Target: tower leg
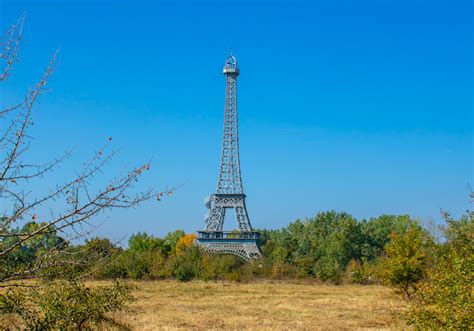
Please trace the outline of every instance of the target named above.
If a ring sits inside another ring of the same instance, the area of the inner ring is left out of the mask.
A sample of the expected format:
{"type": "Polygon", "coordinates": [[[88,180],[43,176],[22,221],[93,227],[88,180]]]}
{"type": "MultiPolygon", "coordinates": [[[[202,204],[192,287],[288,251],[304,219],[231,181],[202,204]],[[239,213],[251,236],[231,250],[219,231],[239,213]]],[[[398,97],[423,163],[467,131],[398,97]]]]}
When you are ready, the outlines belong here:
{"type": "Polygon", "coordinates": [[[226,209],[225,207],[219,206],[214,206],[211,210],[211,214],[208,221],[206,229],[208,231],[222,231],[223,229],[223,225],[225,217],[226,209]]]}
{"type": "Polygon", "coordinates": [[[234,208],[235,213],[238,225],[240,231],[252,231],[251,227],[250,226],[248,217],[244,201],[242,200],[241,202],[242,206],[238,206],[234,208]]]}
{"type": "Polygon", "coordinates": [[[229,195],[220,194],[216,194],[214,197],[214,203],[211,209],[209,218],[206,229],[208,231],[222,231],[226,210],[227,209],[234,209],[235,214],[238,227],[239,231],[247,232],[252,231],[252,229],[249,218],[247,212],[245,202],[245,195],[241,194],[229,195]]]}

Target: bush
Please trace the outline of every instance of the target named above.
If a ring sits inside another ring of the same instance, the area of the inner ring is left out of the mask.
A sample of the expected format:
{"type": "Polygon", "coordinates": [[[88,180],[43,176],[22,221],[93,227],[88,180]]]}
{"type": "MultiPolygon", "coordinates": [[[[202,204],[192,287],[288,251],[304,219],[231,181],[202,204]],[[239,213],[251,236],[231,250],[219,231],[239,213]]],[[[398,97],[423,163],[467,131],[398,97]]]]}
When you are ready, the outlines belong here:
{"type": "Polygon", "coordinates": [[[392,233],[391,240],[385,247],[386,256],[382,257],[379,262],[382,267],[382,273],[379,275],[383,282],[394,287],[406,297],[408,298],[416,291],[416,283],[423,279],[426,274],[430,256],[431,256],[430,248],[433,244],[429,236],[426,231],[416,224],[410,224],[406,232],[402,234],[392,233]]]}
{"type": "Polygon", "coordinates": [[[425,279],[417,285],[417,290],[412,298],[408,318],[409,323],[420,329],[439,329],[474,330],[474,301],[473,294],[474,274],[474,213],[470,213],[457,222],[446,216],[448,225],[444,232],[448,241],[437,246],[434,251],[435,263],[429,270],[425,279]]]}
{"type": "Polygon", "coordinates": [[[154,251],[161,250],[164,254],[168,250],[164,246],[165,244],[163,239],[148,235],[146,232],[141,233],[134,234],[130,237],[128,245],[130,251],[139,252],[150,251],[154,251]]]}
{"type": "Polygon", "coordinates": [[[314,274],[317,279],[324,281],[328,281],[336,284],[340,283],[343,272],[344,269],[338,261],[333,259],[329,256],[324,256],[315,263],[314,268],[314,274]]]}
{"type": "Polygon", "coordinates": [[[242,274],[242,269],[241,269],[245,262],[241,258],[234,255],[224,255],[210,254],[204,256],[203,262],[204,270],[202,277],[203,280],[222,280],[237,281],[241,280],[242,274]]]}
{"type": "Polygon", "coordinates": [[[272,264],[271,269],[270,277],[277,279],[286,278],[293,278],[297,276],[297,269],[294,265],[284,262],[280,261],[276,261],[272,264]]]}
{"type": "Polygon", "coordinates": [[[164,248],[168,256],[169,255],[174,254],[176,249],[177,244],[180,239],[186,235],[184,231],[182,230],[177,230],[167,234],[164,238],[164,248]]]}
{"type": "Polygon", "coordinates": [[[178,254],[172,256],[168,262],[168,267],[172,276],[181,281],[188,281],[193,279],[198,278],[202,275],[203,271],[203,265],[202,261],[204,252],[203,252],[202,248],[197,245],[191,245],[191,246],[183,250],[178,254]]]}
{"type": "Polygon", "coordinates": [[[125,304],[133,300],[131,293],[132,287],[122,282],[117,282],[112,286],[86,287],[82,281],[66,281],[62,280],[42,284],[35,288],[9,290],[0,296],[0,312],[4,314],[17,314],[30,330],[58,329],[67,329],[72,327],[80,329],[87,325],[90,327],[99,322],[113,324],[117,324],[105,314],[114,312],[122,309],[125,304]]]}
{"type": "Polygon", "coordinates": [[[98,275],[103,278],[121,278],[144,279],[149,279],[162,278],[170,275],[169,274],[165,266],[165,260],[159,251],[134,251],[128,250],[118,256],[101,271],[100,271],[98,275]]]}
{"type": "Polygon", "coordinates": [[[180,237],[176,244],[176,252],[178,255],[181,251],[185,250],[195,243],[196,237],[196,235],[194,234],[187,234],[187,235],[180,237]]]}
{"type": "Polygon", "coordinates": [[[361,262],[354,259],[352,259],[347,266],[346,269],[344,278],[345,282],[349,283],[358,284],[364,284],[364,285],[369,283],[371,278],[370,275],[364,267],[361,262]]]}
{"type": "Polygon", "coordinates": [[[242,275],[239,281],[243,281],[247,282],[252,280],[256,278],[266,278],[271,277],[272,272],[271,267],[272,269],[272,264],[268,262],[265,257],[261,260],[255,261],[252,263],[244,263],[241,268],[242,275]]]}

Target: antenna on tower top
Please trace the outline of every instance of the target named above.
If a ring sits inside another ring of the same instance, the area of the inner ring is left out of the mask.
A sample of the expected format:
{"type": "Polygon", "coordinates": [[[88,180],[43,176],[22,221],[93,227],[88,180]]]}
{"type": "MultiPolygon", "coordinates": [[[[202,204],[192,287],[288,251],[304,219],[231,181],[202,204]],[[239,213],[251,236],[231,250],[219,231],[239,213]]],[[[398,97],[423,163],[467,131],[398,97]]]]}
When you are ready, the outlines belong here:
{"type": "Polygon", "coordinates": [[[235,56],[233,54],[233,48],[230,48],[230,55],[227,57],[225,65],[225,68],[237,68],[237,60],[235,56]]]}

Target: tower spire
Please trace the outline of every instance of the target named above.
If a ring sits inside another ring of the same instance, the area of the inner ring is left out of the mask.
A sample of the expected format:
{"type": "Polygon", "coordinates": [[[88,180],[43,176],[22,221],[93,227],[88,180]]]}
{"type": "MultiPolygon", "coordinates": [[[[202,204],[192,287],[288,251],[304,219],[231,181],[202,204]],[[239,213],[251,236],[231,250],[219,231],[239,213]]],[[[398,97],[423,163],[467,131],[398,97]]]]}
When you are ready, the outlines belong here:
{"type": "Polygon", "coordinates": [[[243,194],[243,190],[240,169],[239,143],[238,134],[237,92],[237,77],[240,71],[237,65],[237,61],[236,57],[232,55],[232,49],[231,54],[226,60],[223,72],[226,77],[226,90],[224,108],[224,122],[222,146],[222,152],[217,189],[217,194],[243,194]]]}

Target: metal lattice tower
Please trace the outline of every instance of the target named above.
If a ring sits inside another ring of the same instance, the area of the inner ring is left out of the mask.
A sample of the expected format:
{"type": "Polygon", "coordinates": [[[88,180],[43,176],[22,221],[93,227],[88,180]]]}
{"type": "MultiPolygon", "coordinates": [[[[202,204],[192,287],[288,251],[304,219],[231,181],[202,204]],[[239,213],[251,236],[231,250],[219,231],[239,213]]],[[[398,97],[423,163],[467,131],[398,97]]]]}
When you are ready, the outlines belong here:
{"type": "Polygon", "coordinates": [[[252,230],[245,203],[245,196],[243,190],[240,167],[238,130],[237,95],[237,78],[240,72],[236,59],[231,53],[226,61],[223,72],[226,77],[226,88],[224,114],[224,121],[221,162],[217,188],[217,193],[209,197],[206,202],[209,212],[206,218],[206,231],[199,231],[198,241],[209,252],[234,254],[248,260],[260,257],[261,253],[257,245],[258,233],[252,230]],[[227,232],[223,231],[224,220],[227,209],[234,209],[237,222],[238,230],[227,232]]]}
{"type": "Polygon", "coordinates": [[[235,57],[232,55],[227,58],[223,72],[226,77],[226,89],[224,113],[224,124],[223,133],[222,154],[220,168],[220,172],[218,181],[217,194],[243,194],[242,181],[240,171],[239,143],[238,136],[237,92],[237,77],[240,72],[237,66],[237,62],[235,57]]]}

